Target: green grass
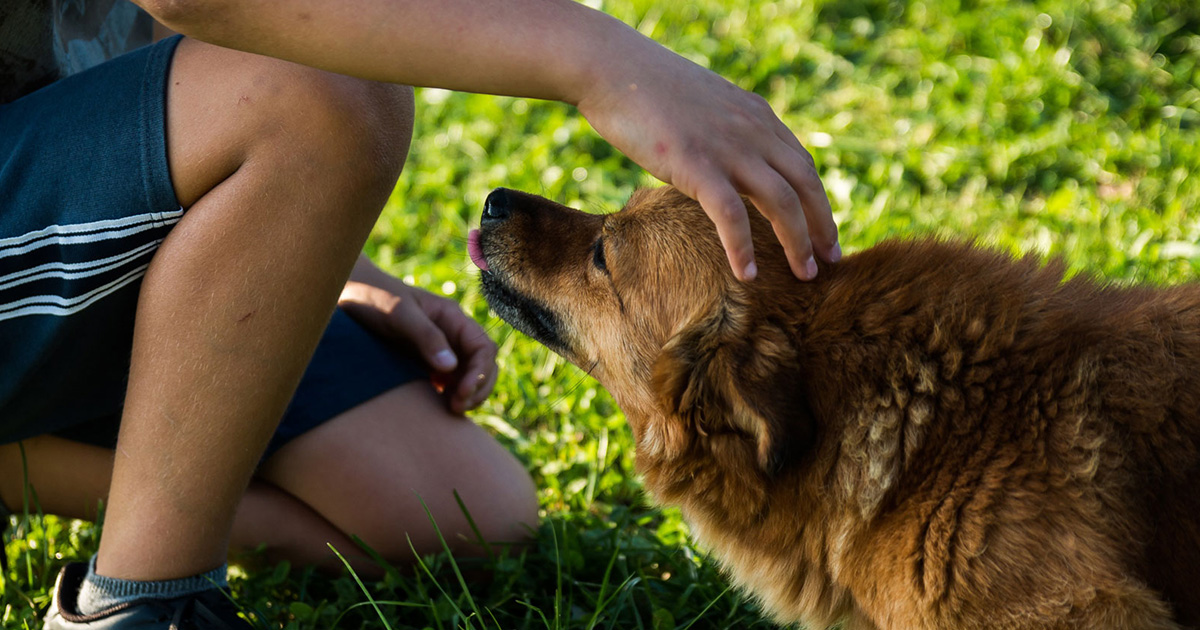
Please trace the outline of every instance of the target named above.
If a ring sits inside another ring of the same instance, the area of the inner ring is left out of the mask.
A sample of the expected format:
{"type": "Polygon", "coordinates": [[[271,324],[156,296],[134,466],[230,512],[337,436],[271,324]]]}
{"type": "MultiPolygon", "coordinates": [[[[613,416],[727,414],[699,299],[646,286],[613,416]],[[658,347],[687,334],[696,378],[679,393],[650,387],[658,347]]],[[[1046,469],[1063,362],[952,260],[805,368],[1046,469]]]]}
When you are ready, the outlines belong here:
{"type": "MultiPolygon", "coordinates": [[[[895,235],[934,233],[971,237],[1000,248],[1061,256],[1071,269],[1118,281],[1178,282],[1194,279],[1200,251],[1200,6],[1193,1],[1057,0],[1031,2],[981,0],[757,2],[610,0],[602,7],[674,49],[763,95],[812,151],[828,188],[847,252],[895,235]]],[[[258,611],[271,627],[424,628],[765,628],[753,604],[730,590],[703,552],[693,547],[677,511],[649,507],[635,474],[630,435],[613,401],[591,379],[493,318],[481,298],[465,250],[465,232],[477,222],[483,198],[496,185],[530,190],[585,209],[615,210],[635,187],[654,182],[599,138],[572,109],[564,105],[423,90],[418,92],[418,124],[409,165],[366,249],[379,263],[412,283],[459,299],[499,341],[502,375],[495,394],[475,416],[524,461],[538,484],[543,519],[535,546],[526,553],[487,560],[494,580],[462,586],[447,556],[425,558],[424,569],[391,572],[360,587],[351,576],[332,580],[295,566],[232,575],[241,602],[258,611]]],[[[65,560],[88,557],[98,542],[91,524],[35,517],[21,523],[5,544],[10,566],[0,586],[0,620],[5,628],[39,627],[36,611],[46,603],[53,569],[65,560]]]]}

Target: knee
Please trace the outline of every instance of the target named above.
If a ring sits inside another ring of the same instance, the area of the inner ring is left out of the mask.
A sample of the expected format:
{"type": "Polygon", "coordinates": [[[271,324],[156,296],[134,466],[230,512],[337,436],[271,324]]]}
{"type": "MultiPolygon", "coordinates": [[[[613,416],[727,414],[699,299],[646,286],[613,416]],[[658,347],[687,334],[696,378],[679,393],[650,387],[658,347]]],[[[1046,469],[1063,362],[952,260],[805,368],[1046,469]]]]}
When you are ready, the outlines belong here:
{"type": "Polygon", "coordinates": [[[238,52],[184,38],[173,59],[168,94],[168,159],[179,202],[187,207],[236,172],[257,161],[261,166],[256,172],[270,179],[284,177],[292,184],[310,184],[336,199],[361,199],[366,206],[382,203],[390,193],[407,154],[413,126],[413,93],[410,87],[364,81],[266,57],[238,52]]]}
{"type": "Polygon", "coordinates": [[[358,114],[357,120],[347,125],[347,131],[354,135],[352,141],[355,145],[355,152],[368,158],[368,171],[385,185],[389,194],[405,163],[412,137],[414,118],[414,93],[410,86],[354,80],[352,84],[334,93],[335,107],[340,114],[346,111],[344,103],[337,103],[338,99],[349,100],[351,115],[358,114]]]}
{"type": "Polygon", "coordinates": [[[455,556],[481,556],[487,551],[479,539],[493,549],[522,545],[532,539],[538,524],[538,502],[536,488],[524,465],[512,454],[477,427],[473,427],[486,443],[474,443],[469,439],[461,446],[470,453],[470,458],[432,466],[423,480],[406,487],[380,508],[376,516],[384,517],[364,524],[361,536],[385,556],[402,562],[411,558],[408,540],[419,554],[441,552],[443,539],[455,556]],[[402,524],[406,536],[396,537],[396,524],[402,524]]]}
{"type": "MultiPolygon", "coordinates": [[[[465,508],[478,528],[480,536],[489,543],[518,544],[529,541],[536,531],[539,520],[537,490],[525,467],[509,452],[501,448],[498,456],[488,473],[459,491],[465,508]]],[[[464,545],[463,551],[472,552],[474,545],[464,545]]]]}
{"type": "MultiPolygon", "coordinates": [[[[417,552],[428,553],[442,550],[438,532],[456,556],[480,556],[486,552],[485,544],[493,550],[522,545],[531,540],[537,528],[539,515],[536,489],[529,474],[516,458],[497,444],[497,449],[474,462],[475,466],[465,467],[471,474],[458,475],[445,487],[428,489],[443,492],[444,496],[430,495],[422,498],[434,521],[431,527],[428,519],[407,531],[417,552]]],[[[399,550],[398,557],[407,557],[410,549],[399,550]]]]}
{"type": "Polygon", "coordinates": [[[305,159],[357,180],[356,185],[379,187],[385,195],[390,194],[405,162],[412,135],[414,112],[413,89],[408,86],[372,82],[300,67],[291,83],[279,91],[283,114],[290,119],[293,129],[287,134],[292,148],[307,147],[305,159]]]}
{"type": "Polygon", "coordinates": [[[536,488],[524,465],[480,426],[449,413],[437,393],[426,382],[413,382],[376,397],[292,441],[264,463],[260,476],[312,506],[342,533],[357,536],[382,556],[398,564],[412,561],[412,547],[422,554],[441,551],[443,538],[456,555],[483,555],[479,537],[490,544],[523,543],[530,540],[539,520],[536,488]]]}

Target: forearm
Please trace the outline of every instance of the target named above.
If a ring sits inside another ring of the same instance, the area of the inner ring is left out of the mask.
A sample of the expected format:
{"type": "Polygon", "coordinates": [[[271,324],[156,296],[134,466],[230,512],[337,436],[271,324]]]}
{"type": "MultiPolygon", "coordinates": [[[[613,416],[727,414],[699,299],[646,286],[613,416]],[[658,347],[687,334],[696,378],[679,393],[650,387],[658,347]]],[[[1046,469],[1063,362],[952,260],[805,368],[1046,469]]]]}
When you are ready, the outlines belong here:
{"type": "Polygon", "coordinates": [[[379,288],[388,289],[395,283],[401,281],[380,269],[364,254],[360,254],[350,275],[348,281],[353,282],[358,282],[379,288]]]}
{"type": "Polygon", "coordinates": [[[613,18],[570,0],[295,0],[135,0],[167,27],[189,36],[229,48],[263,54],[365,79],[457,90],[558,100],[576,104],[598,83],[612,83],[624,64],[634,70],[640,59],[648,59],[665,53],[658,45],[613,18]]]}

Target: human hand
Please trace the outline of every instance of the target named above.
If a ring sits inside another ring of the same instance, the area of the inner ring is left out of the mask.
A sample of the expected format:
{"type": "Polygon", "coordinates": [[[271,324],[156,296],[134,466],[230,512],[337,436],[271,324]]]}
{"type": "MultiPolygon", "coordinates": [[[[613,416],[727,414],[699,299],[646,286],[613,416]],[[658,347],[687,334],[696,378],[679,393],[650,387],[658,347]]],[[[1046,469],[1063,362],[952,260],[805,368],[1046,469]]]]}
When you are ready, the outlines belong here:
{"type": "Polygon", "coordinates": [[[602,136],[649,172],[698,201],[715,224],[736,277],[751,281],[757,273],[746,208],[739,194],[745,194],[771,223],[786,253],[791,270],[800,279],[810,280],[818,273],[814,255],[833,263],[842,257],[830,205],[810,154],[761,97],[740,89],[714,73],[668,51],[646,39],[616,70],[600,71],[601,78],[578,103],[579,110],[602,136]]]}
{"type": "Polygon", "coordinates": [[[347,282],[339,299],[339,306],[358,321],[377,334],[413,348],[422,356],[431,369],[431,380],[445,397],[449,409],[455,413],[462,413],[481,404],[491,392],[497,378],[496,357],[497,348],[479,324],[464,313],[456,302],[410,286],[392,278],[385,288],[356,281],[347,282]]]}

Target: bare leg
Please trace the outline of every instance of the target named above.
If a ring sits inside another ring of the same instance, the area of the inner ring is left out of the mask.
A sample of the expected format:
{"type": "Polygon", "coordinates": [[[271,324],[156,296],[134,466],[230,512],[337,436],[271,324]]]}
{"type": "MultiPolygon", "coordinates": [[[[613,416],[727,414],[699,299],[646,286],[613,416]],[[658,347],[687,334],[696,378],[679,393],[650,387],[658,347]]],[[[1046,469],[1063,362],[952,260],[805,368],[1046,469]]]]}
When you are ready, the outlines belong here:
{"type": "Polygon", "coordinates": [[[161,580],[197,574],[224,563],[236,509],[260,456],[299,379],[360,248],[402,165],[411,129],[411,93],[185,40],[176,54],[168,94],[168,147],[172,178],[181,203],[190,209],[156,253],[143,283],[136,320],[130,379],[97,564],[98,573],[122,579],[161,580]],[[394,134],[379,136],[390,125],[394,134]]]}
{"type": "MultiPolygon", "coordinates": [[[[23,442],[28,479],[24,476],[20,448],[17,444],[0,445],[0,502],[17,512],[21,509],[25,482],[36,491],[40,508],[44,513],[87,520],[96,520],[98,506],[107,499],[113,464],[114,451],[52,436],[40,436],[23,442]]],[[[231,540],[232,550],[249,551],[266,544],[269,561],[287,560],[295,564],[315,564],[330,568],[340,567],[325,545],[331,543],[340,550],[355,547],[349,538],[303,502],[268,482],[256,479],[251,481],[237,508],[231,540]]]]}
{"type": "Polygon", "coordinates": [[[406,535],[420,553],[440,550],[440,542],[421,505],[422,499],[429,508],[440,531],[455,552],[480,554],[473,534],[453,495],[456,490],[489,543],[510,543],[526,541],[537,520],[536,492],[530,478],[517,460],[470,420],[450,414],[427,381],[411,383],[383,394],[291,441],[263,464],[261,477],[305,502],[344,533],[357,535],[386,558],[407,562],[412,558],[406,535]]]}
{"type": "MultiPolygon", "coordinates": [[[[438,540],[416,496],[424,498],[443,534],[459,553],[479,553],[451,492],[457,489],[488,542],[521,541],[536,522],[536,495],[531,481],[517,460],[471,421],[449,414],[424,382],[401,386],[349,411],[290,443],[271,458],[264,471],[275,481],[254,478],[237,508],[231,540],[232,549],[246,551],[265,544],[268,559],[337,570],[341,566],[325,544],[329,543],[353,561],[357,548],[348,535],[358,535],[395,565],[411,562],[406,535],[422,553],[439,550],[438,540]]],[[[50,436],[42,436],[24,441],[30,484],[36,489],[44,512],[73,518],[94,519],[96,506],[107,497],[114,452],[50,436]]],[[[17,444],[0,446],[0,502],[19,507],[23,483],[21,457],[17,444]]],[[[356,569],[370,570],[370,563],[356,563],[356,569]]]]}

